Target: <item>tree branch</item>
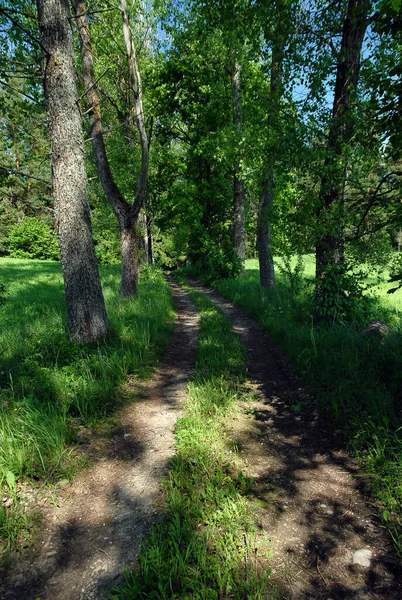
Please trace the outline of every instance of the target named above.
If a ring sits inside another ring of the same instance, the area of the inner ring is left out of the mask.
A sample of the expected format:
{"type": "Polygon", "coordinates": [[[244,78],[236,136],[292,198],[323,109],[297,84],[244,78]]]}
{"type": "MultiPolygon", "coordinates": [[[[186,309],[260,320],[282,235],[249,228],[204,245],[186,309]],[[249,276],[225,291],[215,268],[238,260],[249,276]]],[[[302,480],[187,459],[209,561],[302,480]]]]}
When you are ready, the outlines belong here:
{"type": "Polygon", "coordinates": [[[10,20],[13,25],[14,25],[24,33],[28,36],[28,38],[44,50],[45,50],[40,40],[34,36],[24,27],[5,10],[4,9],[0,7],[0,13],[10,20]]]}
{"type": "Polygon", "coordinates": [[[360,236],[360,229],[366,218],[370,210],[378,198],[378,194],[382,186],[388,178],[394,175],[398,176],[402,176],[402,171],[395,170],[391,171],[382,177],[373,193],[369,202],[367,205],[362,217],[358,225],[356,230],[355,239],[358,239],[360,236]]]}
{"type": "Polygon", "coordinates": [[[77,104],[85,97],[86,97],[89,92],[95,87],[96,87],[97,83],[105,76],[108,71],[110,71],[110,67],[108,67],[92,84],[89,88],[84,91],[82,95],[78,98],[77,103],[77,104]]]}
{"type": "Polygon", "coordinates": [[[18,175],[41,182],[47,184],[47,185],[50,189],[52,186],[51,182],[42,178],[37,177],[21,171],[16,170],[0,165],[0,171],[6,172],[7,174],[14,175],[18,175]]]}
{"type": "Polygon", "coordinates": [[[18,93],[29,99],[37,105],[45,107],[46,106],[37,100],[32,96],[21,91],[16,88],[15,88],[2,80],[0,80],[0,84],[5,85],[3,86],[7,87],[13,91],[18,93]]]}

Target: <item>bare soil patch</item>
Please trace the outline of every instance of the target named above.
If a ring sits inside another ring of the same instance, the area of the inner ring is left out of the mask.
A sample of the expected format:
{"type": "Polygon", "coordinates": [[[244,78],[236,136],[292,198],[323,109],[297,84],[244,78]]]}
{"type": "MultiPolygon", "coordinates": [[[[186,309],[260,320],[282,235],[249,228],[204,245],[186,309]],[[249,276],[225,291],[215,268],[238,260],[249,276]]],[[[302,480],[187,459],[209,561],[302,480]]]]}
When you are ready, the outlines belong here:
{"type": "Polygon", "coordinates": [[[187,294],[172,282],[172,289],[176,305],[177,317],[175,328],[163,360],[149,383],[133,383],[133,395],[137,400],[122,411],[118,425],[108,439],[88,440],[87,452],[94,464],[80,475],[73,484],[67,485],[52,498],[52,505],[45,501],[39,509],[42,525],[41,535],[34,548],[22,558],[14,557],[11,568],[2,574],[0,597],[6,600],[85,600],[106,598],[113,586],[121,581],[123,569],[134,569],[142,540],[162,515],[158,504],[162,497],[160,483],[167,471],[169,458],[174,454],[174,424],[181,413],[188,383],[193,374],[198,326],[197,314],[187,294]]]}
{"type": "Polygon", "coordinates": [[[401,562],[395,557],[390,539],[381,527],[374,510],[365,495],[366,481],[356,464],[345,451],[345,444],[340,432],[318,414],[313,405],[308,391],[275,346],[267,333],[255,322],[217,293],[192,281],[196,289],[205,293],[232,320],[234,332],[242,339],[248,350],[248,371],[251,388],[257,400],[245,407],[228,425],[229,436],[239,448],[248,465],[247,475],[255,480],[252,492],[254,504],[258,507],[259,527],[272,536],[272,582],[279,588],[282,598],[288,600],[343,600],[348,599],[371,600],[397,600],[402,598],[401,562]],[[370,566],[353,565],[353,557],[359,549],[371,552],[370,566]],[[301,413],[291,410],[290,405],[301,402],[309,404],[301,413]]]}

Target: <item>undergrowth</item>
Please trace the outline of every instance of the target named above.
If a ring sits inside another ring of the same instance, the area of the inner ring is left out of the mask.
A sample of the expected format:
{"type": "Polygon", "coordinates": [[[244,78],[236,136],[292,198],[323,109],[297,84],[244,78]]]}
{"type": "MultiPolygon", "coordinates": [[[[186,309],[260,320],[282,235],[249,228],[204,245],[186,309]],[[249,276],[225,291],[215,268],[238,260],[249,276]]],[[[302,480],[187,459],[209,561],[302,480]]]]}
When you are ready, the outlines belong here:
{"type": "Polygon", "coordinates": [[[312,320],[312,281],[301,277],[291,285],[283,272],[279,275],[277,288],[273,290],[264,290],[260,287],[258,269],[246,270],[244,275],[234,280],[221,280],[214,283],[214,288],[242,307],[246,313],[260,322],[286,354],[314,391],[321,410],[328,414],[346,434],[350,447],[360,459],[369,475],[373,492],[376,498],[383,521],[393,537],[397,551],[402,558],[402,410],[401,401],[402,379],[402,332],[398,312],[383,305],[381,300],[371,301],[371,313],[362,315],[360,319],[347,325],[335,325],[331,327],[317,326],[312,320]],[[380,320],[390,324],[390,333],[386,335],[364,332],[363,321],[380,320]]]}
{"type": "Polygon", "coordinates": [[[66,314],[60,265],[54,262],[1,259],[1,279],[6,291],[0,310],[0,490],[7,506],[0,507],[0,557],[28,534],[28,518],[18,502],[18,493],[22,482],[30,481],[32,485],[53,484],[73,476],[79,465],[74,450],[78,430],[83,427],[92,427],[107,417],[122,403],[121,387],[129,376],[144,377],[149,375],[169,335],[173,315],[170,291],[160,271],[145,270],[140,280],[138,297],[131,299],[119,299],[120,274],[118,267],[102,267],[101,273],[111,332],[106,342],[85,346],[70,342],[66,328],[66,314]]]}
{"type": "Polygon", "coordinates": [[[191,290],[191,296],[200,314],[200,331],[198,343],[196,377],[189,387],[185,416],[178,421],[176,431],[176,453],[171,462],[168,477],[165,483],[166,498],[164,502],[165,518],[162,524],[154,527],[151,536],[143,545],[139,558],[138,572],[126,575],[125,583],[112,596],[113,600],[158,599],[216,600],[226,598],[260,600],[275,597],[269,582],[270,573],[265,552],[257,535],[247,497],[252,482],[243,474],[238,456],[230,447],[224,431],[225,417],[233,411],[235,403],[243,394],[241,384],[245,376],[245,349],[231,331],[231,325],[206,297],[191,290]]]}

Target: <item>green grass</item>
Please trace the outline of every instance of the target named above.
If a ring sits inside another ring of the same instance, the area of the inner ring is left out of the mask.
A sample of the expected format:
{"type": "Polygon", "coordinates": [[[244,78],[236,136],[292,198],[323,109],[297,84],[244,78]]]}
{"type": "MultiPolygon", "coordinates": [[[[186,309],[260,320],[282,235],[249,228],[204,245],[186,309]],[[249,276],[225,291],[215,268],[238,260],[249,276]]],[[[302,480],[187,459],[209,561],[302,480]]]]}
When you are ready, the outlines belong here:
{"type": "Polygon", "coordinates": [[[372,297],[366,311],[356,323],[326,327],[317,327],[312,320],[313,262],[308,255],[305,276],[299,278],[291,290],[289,276],[277,271],[277,289],[264,291],[260,288],[257,261],[247,261],[245,274],[236,279],[215,282],[214,287],[241,307],[267,329],[315,393],[321,409],[336,420],[337,427],[344,430],[349,440],[349,446],[361,460],[368,474],[384,521],[393,536],[398,553],[402,556],[402,409],[401,402],[402,380],[402,330],[400,316],[402,291],[390,296],[386,294],[389,284],[384,282],[378,286],[377,295],[372,297]],[[363,321],[380,320],[390,324],[391,333],[383,339],[363,334],[363,321]]]}
{"type": "Polygon", "coordinates": [[[223,598],[262,600],[277,597],[269,584],[269,564],[261,548],[257,549],[262,540],[258,539],[247,494],[252,484],[243,474],[242,467],[225,434],[225,419],[235,408],[235,404],[243,395],[241,383],[245,376],[245,349],[231,331],[231,325],[206,297],[196,292],[190,292],[200,314],[200,333],[198,342],[196,378],[189,386],[185,416],[178,421],[176,431],[176,453],[171,462],[169,474],[165,483],[166,497],[164,502],[165,518],[162,524],[155,527],[149,539],[143,544],[137,573],[127,574],[125,582],[111,597],[116,600],[148,599],[217,600],[223,598]]]}
{"type": "Polygon", "coordinates": [[[20,511],[13,483],[22,478],[40,482],[56,482],[61,479],[72,477],[77,466],[74,445],[77,427],[94,425],[107,417],[122,403],[120,389],[128,376],[145,377],[149,375],[169,335],[173,315],[170,291],[160,272],[147,270],[140,280],[138,297],[131,299],[121,299],[118,294],[120,279],[119,267],[103,267],[100,272],[112,331],[105,342],[84,347],[70,341],[66,329],[66,313],[60,264],[55,262],[11,259],[0,259],[0,281],[5,287],[4,301],[0,305],[0,488],[6,496],[14,496],[16,500],[13,506],[0,512],[0,534],[4,548],[9,549],[18,539],[18,528],[26,530],[26,518],[20,511]]]}

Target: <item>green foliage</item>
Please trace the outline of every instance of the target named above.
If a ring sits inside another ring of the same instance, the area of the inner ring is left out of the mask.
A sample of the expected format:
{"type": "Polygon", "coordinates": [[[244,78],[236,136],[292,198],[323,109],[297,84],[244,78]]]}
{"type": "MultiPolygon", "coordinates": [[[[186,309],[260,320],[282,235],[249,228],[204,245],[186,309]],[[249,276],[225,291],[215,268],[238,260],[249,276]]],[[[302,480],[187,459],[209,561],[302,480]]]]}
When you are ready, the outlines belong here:
{"type": "Polygon", "coordinates": [[[155,598],[200,599],[216,600],[226,597],[237,599],[251,598],[259,600],[277,597],[269,582],[270,569],[261,547],[263,540],[259,539],[247,500],[253,482],[243,474],[239,459],[229,447],[224,428],[226,415],[230,415],[236,401],[242,397],[240,382],[244,376],[244,349],[232,332],[230,322],[201,294],[193,292],[192,297],[200,313],[200,331],[197,353],[197,372],[195,380],[190,386],[185,416],[178,421],[176,432],[176,453],[171,461],[169,474],[166,481],[165,520],[154,528],[149,539],[144,542],[139,558],[138,572],[126,575],[126,582],[111,596],[116,600],[155,598]]]}
{"type": "Polygon", "coordinates": [[[9,255],[14,258],[44,259],[57,260],[59,257],[59,251],[57,241],[54,234],[48,225],[44,222],[35,217],[26,217],[19,223],[11,228],[8,235],[7,244],[9,255]]]}
{"type": "MultiPolygon", "coordinates": [[[[170,291],[160,271],[147,269],[141,273],[138,297],[131,299],[120,299],[118,295],[119,283],[119,268],[100,268],[112,332],[104,343],[85,346],[70,342],[67,331],[61,272],[59,263],[1,259],[3,279],[7,288],[7,297],[0,310],[0,347],[2,366],[0,373],[1,398],[0,405],[0,489],[10,489],[10,472],[17,481],[20,477],[53,481],[72,476],[77,464],[77,456],[74,449],[77,428],[85,426],[89,427],[113,412],[124,401],[119,389],[130,373],[140,377],[148,376],[169,335],[172,312],[170,291]]],[[[16,510],[6,512],[10,528],[4,527],[5,534],[19,531],[24,524],[16,502],[16,510]],[[14,515],[20,525],[12,520],[14,515]]]]}
{"type": "Polygon", "coordinates": [[[297,255],[296,262],[293,267],[292,256],[288,253],[281,256],[282,261],[277,261],[275,265],[284,279],[288,283],[290,292],[292,297],[295,298],[300,295],[305,287],[305,282],[303,276],[305,268],[304,259],[302,255],[297,255]]]}
{"type": "Polygon", "coordinates": [[[118,224],[110,206],[106,202],[102,197],[100,200],[90,187],[90,194],[91,216],[96,256],[100,264],[111,265],[116,265],[121,263],[121,256],[118,224]]]}
{"type": "Polygon", "coordinates": [[[185,263],[187,255],[186,253],[188,242],[188,237],[189,233],[187,228],[183,224],[183,228],[174,230],[173,233],[166,231],[161,235],[155,235],[153,238],[153,248],[155,261],[157,265],[163,268],[171,269],[180,267],[185,263]]]}
{"type": "Polygon", "coordinates": [[[392,261],[390,269],[390,282],[397,283],[397,286],[392,288],[387,291],[387,293],[394,293],[402,288],[402,254],[398,253],[392,261]]]}
{"type": "Polygon", "coordinates": [[[367,318],[370,311],[370,298],[363,293],[368,289],[365,281],[366,277],[364,273],[350,270],[343,264],[334,264],[327,267],[325,274],[320,281],[315,292],[314,299],[314,304],[315,314],[318,320],[331,324],[340,324],[348,322],[353,322],[362,323],[367,322],[367,318]]]}
{"type": "Polygon", "coordinates": [[[194,270],[195,274],[200,275],[205,282],[209,283],[217,279],[223,279],[236,277],[240,272],[242,267],[240,259],[231,246],[227,245],[220,245],[206,232],[201,230],[199,235],[189,249],[188,258],[194,270]]]}
{"type": "Polygon", "coordinates": [[[121,263],[121,254],[119,241],[112,237],[107,238],[104,236],[98,240],[100,241],[95,245],[95,251],[97,259],[100,264],[109,265],[117,265],[121,263]]]}

